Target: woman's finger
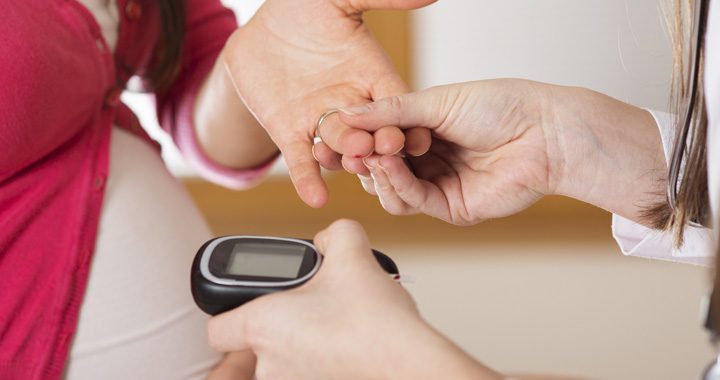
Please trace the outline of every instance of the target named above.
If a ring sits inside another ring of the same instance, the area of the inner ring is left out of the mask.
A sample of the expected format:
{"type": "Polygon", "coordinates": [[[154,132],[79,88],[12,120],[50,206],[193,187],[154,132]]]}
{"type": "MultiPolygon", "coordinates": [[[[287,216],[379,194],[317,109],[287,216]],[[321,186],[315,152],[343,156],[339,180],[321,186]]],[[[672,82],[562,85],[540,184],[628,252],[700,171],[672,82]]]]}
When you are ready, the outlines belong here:
{"type": "Polygon", "coordinates": [[[324,143],[331,149],[339,154],[355,158],[361,158],[370,155],[374,149],[374,140],[372,135],[365,131],[349,127],[342,122],[336,114],[329,114],[318,127],[317,133],[324,143]]]}
{"type": "Polygon", "coordinates": [[[374,139],[374,153],[378,155],[394,155],[400,153],[403,149],[405,145],[405,134],[399,128],[391,126],[378,129],[373,135],[374,139]]]}
{"type": "Polygon", "coordinates": [[[417,157],[423,155],[429,151],[432,141],[431,131],[426,128],[420,127],[418,128],[411,128],[404,131],[405,135],[405,146],[404,151],[408,155],[417,157]]]}
{"type": "Polygon", "coordinates": [[[344,155],[342,158],[342,166],[348,173],[354,174],[369,175],[369,171],[363,162],[363,158],[355,158],[344,155]]]}
{"type": "Polygon", "coordinates": [[[318,163],[325,169],[334,171],[343,169],[341,162],[341,156],[328,147],[326,144],[321,141],[313,145],[312,150],[313,156],[318,163]]]}
{"type": "Polygon", "coordinates": [[[328,196],[327,188],[321,176],[319,164],[312,155],[312,149],[311,142],[297,139],[284,144],[278,144],[282,152],[288,168],[290,176],[297,193],[304,202],[310,206],[316,208],[321,207],[327,202],[328,196]]]}

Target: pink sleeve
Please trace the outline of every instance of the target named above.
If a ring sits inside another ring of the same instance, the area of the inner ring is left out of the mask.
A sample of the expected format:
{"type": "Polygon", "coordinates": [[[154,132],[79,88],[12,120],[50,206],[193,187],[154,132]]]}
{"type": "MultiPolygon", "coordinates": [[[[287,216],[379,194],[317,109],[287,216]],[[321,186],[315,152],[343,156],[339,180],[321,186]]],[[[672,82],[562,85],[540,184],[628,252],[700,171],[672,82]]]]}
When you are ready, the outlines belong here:
{"type": "Polygon", "coordinates": [[[216,163],[203,152],[196,137],[193,119],[193,113],[196,95],[212,68],[225,43],[237,26],[234,13],[220,4],[218,0],[187,0],[185,37],[181,62],[181,69],[176,80],[164,94],[157,96],[157,112],[161,127],[171,135],[176,145],[191,165],[205,178],[220,185],[237,189],[247,188],[259,181],[272,165],[275,159],[252,169],[234,169],[222,166],[216,163]]]}

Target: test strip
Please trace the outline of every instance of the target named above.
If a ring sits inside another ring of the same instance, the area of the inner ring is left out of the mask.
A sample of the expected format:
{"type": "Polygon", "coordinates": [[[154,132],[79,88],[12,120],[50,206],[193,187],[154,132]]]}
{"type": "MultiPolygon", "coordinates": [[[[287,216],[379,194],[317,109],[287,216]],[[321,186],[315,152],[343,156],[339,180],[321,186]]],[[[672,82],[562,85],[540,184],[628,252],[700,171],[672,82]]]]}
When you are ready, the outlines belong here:
{"type": "Polygon", "coordinates": [[[390,278],[395,281],[399,283],[415,283],[414,278],[408,275],[394,274],[390,274],[390,278]]]}

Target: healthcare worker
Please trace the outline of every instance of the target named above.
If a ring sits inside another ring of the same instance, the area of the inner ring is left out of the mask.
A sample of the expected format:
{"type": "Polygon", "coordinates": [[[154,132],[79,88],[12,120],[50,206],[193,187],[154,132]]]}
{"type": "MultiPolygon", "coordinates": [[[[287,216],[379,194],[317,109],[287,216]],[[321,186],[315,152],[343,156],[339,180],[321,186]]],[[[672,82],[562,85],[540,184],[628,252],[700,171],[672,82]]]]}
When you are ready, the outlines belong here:
{"type": "MultiPolygon", "coordinates": [[[[613,212],[613,230],[622,250],[628,254],[707,265],[717,249],[709,226],[720,223],[720,21],[720,0],[697,1],[689,10],[678,3],[677,25],[686,26],[691,44],[676,44],[686,54],[676,79],[677,118],[632,106],[591,90],[519,80],[494,80],[450,85],[345,108],[337,114],[344,125],[372,132],[395,126],[401,129],[423,127],[432,130],[433,139],[429,152],[421,156],[375,155],[364,159],[330,154],[317,157],[323,166],[334,167],[342,160],[345,167],[360,174],[365,190],[378,196],[384,208],[394,214],[424,213],[461,226],[518,212],[548,194],[567,195],[613,212]]],[[[352,221],[338,221],[316,236],[315,241],[327,259],[315,278],[300,288],[263,297],[212,319],[209,325],[210,343],[225,351],[246,350],[245,366],[256,366],[257,379],[507,379],[457,348],[421,319],[409,295],[386,276],[373,261],[363,229],[352,221]]],[[[402,147],[402,136],[393,132],[375,136],[375,145],[402,147]]],[[[720,302],[714,292],[709,315],[711,328],[718,325],[720,302]]],[[[720,372],[711,365],[702,379],[719,379],[720,372]]],[[[331,127],[319,125],[320,138],[333,133],[331,127]]]]}

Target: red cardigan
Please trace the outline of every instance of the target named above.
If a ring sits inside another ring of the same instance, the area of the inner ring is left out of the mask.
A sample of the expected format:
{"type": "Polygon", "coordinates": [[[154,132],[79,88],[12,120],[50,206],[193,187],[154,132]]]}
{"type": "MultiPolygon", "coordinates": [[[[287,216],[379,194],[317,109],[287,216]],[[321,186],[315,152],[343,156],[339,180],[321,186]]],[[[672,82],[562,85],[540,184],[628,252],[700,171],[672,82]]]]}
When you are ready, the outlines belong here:
{"type": "MultiPolygon", "coordinates": [[[[111,53],[92,14],[75,0],[0,0],[0,192],[0,379],[58,379],[62,373],[75,329],[94,247],[108,166],[109,144],[112,123],[144,136],[134,115],[118,99],[130,76],[144,74],[155,48],[160,32],[159,10],[152,0],[117,0],[120,17],[119,37],[115,54],[111,53]]],[[[242,187],[259,176],[263,170],[235,171],[216,166],[201,153],[194,135],[191,115],[196,91],[212,67],[227,38],[237,28],[234,14],[221,6],[218,0],[187,0],[186,34],[180,72],[174,84],[164,95],[156,97],[159,119],[186,157],[206,175],[228,186],[242,187]]]]}

